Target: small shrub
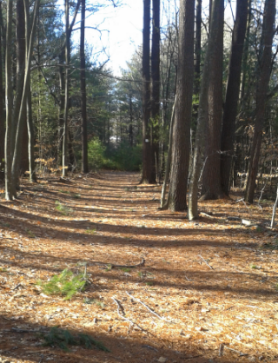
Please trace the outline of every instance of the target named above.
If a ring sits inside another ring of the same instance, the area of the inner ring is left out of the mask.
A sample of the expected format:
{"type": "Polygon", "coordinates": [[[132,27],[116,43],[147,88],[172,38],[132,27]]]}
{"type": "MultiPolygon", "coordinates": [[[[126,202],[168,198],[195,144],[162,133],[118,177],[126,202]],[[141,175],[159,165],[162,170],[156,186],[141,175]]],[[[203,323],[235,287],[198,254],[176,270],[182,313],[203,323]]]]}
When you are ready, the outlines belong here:
{"type": "Polygon", "coordinates": [[[91,234],[91,235],[95,234],[96,230],[97,229],[87,229],[86,232],[87,234],[91,234]]]}
{"type": "Polygon", "coordinates": [[[72,271],[66,269],[59,275],[55,275],[51,278],[49,282],[45,283],[39,281],[38,283],[42,288],[43,293],[47,295],[60,295],[65,297],[65,300],[70,300],[77,292],[84,291],[86,283],[86,275],[81,273],[74,275],[72,271]]]}
{"type": "Polygon", "coordinates": [[[45,342],[44,344],[45,346],[58,347],[66,351],[70,351],[69,350],[68,346],[82,346],[87,349],[91,349],[94,345],[98,349],[107,352],[111,351],[105,347],[102,342],[98,341],[94,339],[90,336],[86,334],[81,333],[77,335],[73,335],[67,330],[60,329],[56,327],[53,327],[48,334],[43,334],[43,338],[45,342]]]}
{"type": "Polygon", "coordinates": [[[88,143],[88,156],[89,166],[91,170],[98,170],[103,166],[104,162],[104,153],[106,149],[102,144],[100,140],[97,137],[93,139],[88,143]]]}
{"type": "Polygon", "coordinates": [[[55,201],[55,209],[59,212],[64,215],[69,215],[74,211],[70,208],[69,208],[65,205],[61,204],[61,202],[57,201],[55,201]]]}

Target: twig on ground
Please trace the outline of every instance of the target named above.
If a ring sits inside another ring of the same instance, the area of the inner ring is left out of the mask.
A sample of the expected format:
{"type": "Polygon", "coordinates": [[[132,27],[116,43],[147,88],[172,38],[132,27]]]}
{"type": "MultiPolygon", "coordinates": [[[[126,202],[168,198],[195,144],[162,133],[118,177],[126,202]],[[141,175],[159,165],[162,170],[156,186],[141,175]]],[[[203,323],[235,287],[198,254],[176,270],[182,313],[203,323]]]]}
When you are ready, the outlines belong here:
{"type": "Polygon", "coordinates": [[[201,255],[198,255],[210,269],[213,270],[213,269],[206,261],[201,255]]]}
{"type": "Polygon", "coordinates": [[[19,288],[20,287],[24,287],[20,284],[22,283],[17,284],[13,289],[10,290],[15,290],[19,288]]]}
{"type": "Polygon", "coordinates": [[[204,212],[200,212],[200,215],[202,215],[209,218],[213,218],[212,219],[216,217],[214,216],[204,212]]]}
{"type": "Polygon", "coordinates": [[[146,308],[150,313],[154,315],[158,318],[162,320],[164,320],[166,319],[162,317],[155,312],[149,307],[139,299],[137,298],[136,298],[128,292],[126,290],[127,295],[133,299],[134,300],[138,302],[146,308]]]}
{"type": "Polygon", "coordinates": [[[117,312],[119,316],[120,317],[126,321],[130,323],[131,327],[132,326],[136,325],[141,331],[144,331],[144,329],[140,327],[137,323],[135,323],[131,320],[125,317],[124,315],[123,308],[121,304],[116,298],[112,297],[112,300],[116,303],[117,307],[117,312]],[[122,311],[122,314],[119,312],[122,311]]]}
{"type": "Polygon", "coordinates": [[[145,265],[145,259],[142,259],[141,262],[135,265],[120,265],[108,263],[97,262],[89,264],[90,265],[95,265],[106,266],[110,266],[110,268],[133,268],[140,267],[145,265]]]}
{"type": "Polygon", "coordinates": [[[220,344],[219,353],[219,357],[222,357],[223,356],[224,348],[224,344],[222,344],[224,343],[220,344]]]}
{"type": "Polygon", "coordinates": [[[241,356],[246,356],[249,354],[245,354],[239,351],[229,347],[222,343],[221,345],[220,343],[219,354],[220,357],[223,356],[224,348],[225,348],[232,351],[237,353],[241,356]]]}
{"type": "Polygon", "coordinates": [[[184,275],[187,281],[192,281],[185,275],[184,275]]]}

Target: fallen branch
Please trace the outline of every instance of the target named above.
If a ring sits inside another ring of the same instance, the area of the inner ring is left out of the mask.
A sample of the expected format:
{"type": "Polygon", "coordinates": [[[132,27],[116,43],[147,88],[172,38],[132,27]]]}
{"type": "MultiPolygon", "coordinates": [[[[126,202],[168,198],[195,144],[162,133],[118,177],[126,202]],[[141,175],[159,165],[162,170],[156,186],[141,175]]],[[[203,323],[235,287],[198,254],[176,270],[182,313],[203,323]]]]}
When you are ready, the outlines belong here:
{"type": "Polygon", "coordinates": [[[212,219],[216,217],[214,216],[204,212],[200,212],[200,215],[202,215],[209,218],[213,218],[212,219]]]}
{"type": "Polygon", "coordinates": [[[219,354],[220,357],[223,356],[224,351],[224,347],[225,348],[229,350],[237,353],[241,356],[246,356],[249,354],[245,354],[239,351],[229,347],[222,343],[221,345],[220,343],[219,354]]]}
{"type": "Polygon", "coordinates": [[[213,270],[213,269],[206,261],[201,255],[198,255],[210,269],[213,270]]]}
{"type": "Polygon", "coordinates": [[[140,267],[145,265],[145,259],[142,259],[141,262],[135,265],[120,265],[108,263],[96,262],[89,265],[94,265],[109,266],[111,268],[135,268],[140,267]]]}
{"type": "Polygon", "coordinates": [[[149,307],[139,299],[136,298],[128,292],[126,290],[127,295],[133,299],[134,300],[138,302],[142,305],[152,314],[158,318],[162,320],[164,320],[164,318],[159,315],[155,312],[149,307]]]}
{"type": "Polygon", "coordinates": [[[135,323],[131,320],[125,317],[124,315],[124,313],[125,315],[124,310],[121,304],[116,298],[112,297],[113,302],[114,301],[117,306],[117,312],[120,318],[121,318],[126,321],[130,323],[131,327],[132,326],[136,325],[141,331],[144,331],[144,329],[140,327],[137,323],[135,323]],[[122,311],[122,314],[119,312],[122,311]]]}

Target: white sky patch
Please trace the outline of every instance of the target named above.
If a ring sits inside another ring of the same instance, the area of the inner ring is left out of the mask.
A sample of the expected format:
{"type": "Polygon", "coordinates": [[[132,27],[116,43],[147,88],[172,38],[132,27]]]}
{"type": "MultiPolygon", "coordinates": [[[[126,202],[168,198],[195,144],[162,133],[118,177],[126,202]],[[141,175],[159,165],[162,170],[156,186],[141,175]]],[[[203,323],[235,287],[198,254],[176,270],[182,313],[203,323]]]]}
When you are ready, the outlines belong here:
{"type": "MultiPolygon", "coordinates": [[[[110,61],[106,65],[112,70],[114,74],[119,76],[121,73],[120,68],[126,68],[126,62],[130,60],[132,56],[142,43],[143,13],[143,0],[126,0],[122,6],[115,8],[112,5],[99,11],[92,15],[87,12],[86,17],[86,26],[96,27],[101,31],[101,35],[98,31],[91,29],[86,29],[86,43],[93,47],[93,53],[100,53],[98,61],[103,62],[109,57],[110,61]],[[103,49],[105,49],[105,54],[100,54],[103,49]]],[[[162,26],[168,23],[164,12],[171,7],[174,8],[175,4],[179,4],[179,0],[170,0],[169,5],[161,4],[162,17],[162,26]]],[[[232,19],[230,7],[228,0],[224,1],[226,6],[225,17],[226,21],[232,26],[232,19]]],[[[73,33],[73,39],[75,44],[79,44],[80,31],[78,30],[73,33]]],[[[203,0],[203,11],[206,16],[208,12],[208,6],[209,0],[203,0]]],[[[235,0],[231,1],[233,11],[235,17],[235,0]]],[[[81,19],[78,17],[77,22],[81,19]]],[[[80,23],[75,26],[80,26],[80,23]]]]}

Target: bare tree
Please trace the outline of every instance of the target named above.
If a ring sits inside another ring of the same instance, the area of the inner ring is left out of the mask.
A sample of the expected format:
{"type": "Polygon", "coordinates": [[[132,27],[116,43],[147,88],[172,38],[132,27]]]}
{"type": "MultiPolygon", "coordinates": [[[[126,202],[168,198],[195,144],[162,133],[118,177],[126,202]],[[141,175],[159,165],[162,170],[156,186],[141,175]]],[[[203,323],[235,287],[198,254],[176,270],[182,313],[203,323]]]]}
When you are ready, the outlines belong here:
{"type": "Polygon", "coordinates": [[[226,99],[224,108],[223,123],[222,127],[221,144],[221,185],[223,192],[227,195],[229,194],[230,186],[230,179],[232,163],[232,159],[234,152],[234,144],[235,124],[237,113],[240,88],[241,68],[242,59],[248,14],[248,4],[249,0],[237,0],[237,6],[236,19],[233,31],[232,45],[229,69],[229,75],[226,92],[226,99]]]}
{"type": "MultiPolygon", "coordinates": [[[[201,81],[199,105],[196,136],[195,139],[194,151],[191,180],[189,188],[189,194],[188,217],[191,220],[198,217],[198,186],[203,164],[203,158],[205,147],[205,141],[207,137],[207,133],[206,133],[210,99],[209,95],[211,91],[211,78],[215,75],[211,72],[212,64],[214,59],[213,55],[218,51],[219,44],[217,44],[216,40],[219,36],[218,32],[223,31],[222,22],[222,16],[220,16],[219,11],[223,12],[223,0],[215,0],[214,6],[212,10],[210,31],[209,36],[208,45],[205,57],[201,81]]],[[[205,157],[205,163],[207,160],[205,157]]]]}
{"type": "Polygon", "coordinates": [[[213,40],[214,43],[212,47],[208,49],[210,60],[210,78],[208,92],[208,121],[206,129],[206,161],[203,176],[202,199],[214,199],[221,198],[223,194],[220,184],[220,155],[221,135],[222,113],[222,86],[223,52],[223,35],[224,13],[224,0],[214,0],[210,25],[210,33],[214,33],[213,40]]]}
{"type": "Polygon", "coordinates": [[[173,129],[173,145],[172,156],[171,177],[168,198],[168,208],[175,211],[185,211],[187,207],[186,203],[187,183],[189,164],[190,142],[190,130],[191,118],[192,100],[194,76],[194,20],[195,0],[180,0],[179,37],[179,53],[177,77],[176,105],[173,129]]]}
{"type": "Polygon", "coordinates": [[[151,62],[151,71],[152,89],[151,112],[151,153],[152,162],[151,169],[151,182],[155,182],[158,170],[159,139],[159,126],[160,122],[159,118],[160,114],[160,0],[153,0],[153,8],[152,31],[152,39],[151,62]]]}
{"type": "Polygon", "coordinates": [[[141,183],[152,183],[152,168],[150,134],[150,111],[151,113],[150,92],[150,0],[143,0],[144,5],[143,26],[143,49],[142,64],[143,86],[143,155],[142,176],[141,183]]]}
{"type": "Polygon", "coordinates": [[[275,32],[274,31],[276,7],[276,0],[266,0],[265,3],[263,23],[263,31],[260,45],[258,71],[258,78],[256,90],[256,104],[255,123],[253,141],[250,160],[247,185],[245,199],[248,203],[253,203],[256,180],[258,169],[264,122],[266,101],[267,101],[267,94],[270,76],[271,74],[272,50],[272,43],[275,32]]]}
{"type": "Polygon", "coordinates": [[[88,167],[88,151],[87,128],[87,121],[86,98],[86,83],[85,60],[85,16],[86,4],[85,0],[81,0],[81,17],[80,40],[80,75],[81,97],[81,107],[82,129],[82,171],[87,174],[89,170],[88,167]]]}

